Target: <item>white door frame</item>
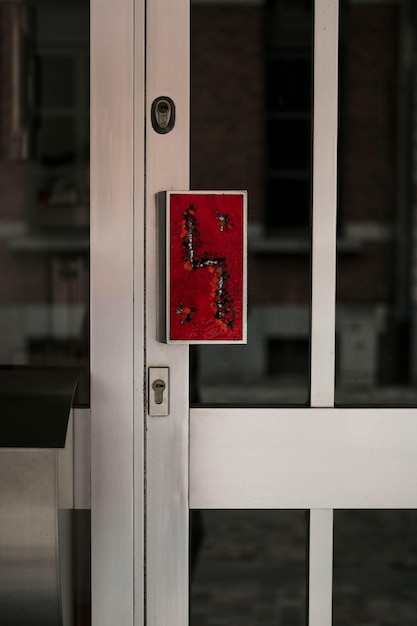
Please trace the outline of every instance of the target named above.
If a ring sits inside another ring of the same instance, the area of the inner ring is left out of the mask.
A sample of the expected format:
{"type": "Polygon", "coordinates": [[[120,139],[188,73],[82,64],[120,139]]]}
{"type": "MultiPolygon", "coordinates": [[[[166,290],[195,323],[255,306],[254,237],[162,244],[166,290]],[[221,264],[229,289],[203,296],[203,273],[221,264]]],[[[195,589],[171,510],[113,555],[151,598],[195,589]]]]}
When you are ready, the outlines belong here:
{"type": "Polygon", "coordinates": [[[189,391],[188,372],[188,347],[183,345],[167,345],[157,341],[158,329],[158,262],[155,193],[166,190],[187,190],[189,186],[189,144],[190,122],[189,110],[190,52],[190,11],[189,0],[149,0],[147,6],[147,31],[146,102],[147,118],[146,149],[146,230],[147,234],[146,253],[147,316],[146,325],[147,366],[170,367],[170,413],[168,417],[147,417],[146,470],[147,483],[146,516],[146,620],[147,626],[182,625],[188,624],[188,516],[189,391]],[[173,100],[176,110],[175,128],[168,134],[157,134],[148,121],[153,100],[161,96],[168,96],[173,100]]]}
{"type": "Polygon", "coordinates": [[[144,428],[143,372],[144,368],[144,259],[143,213],[144,195],[144,4],[144,0],[91,0],[91,498],[92,520],[92,624],[103,626],[143,624],[144,588],[144,428]]]}
{"type": "Polygon", "coordinates": [[[189,0],[153,0],[147,3],[145,20],[145,0],[91,0],[91,399],[92,609],[93,626],[159,624],[186,624],[188,617],[188,349],[183,346],[167,346],[156,341],[157,282],[155,193],[165,189],[188,189],[189,164],[189,0]],[[170,417],[146,420],[146,382],[148,365],[170,367],[170,417]],[[157,135],[149,124],[152,99],[167,94],[176,104],[176,123],[174,131],[168,135],[157,135]]]}
{"type": "Polygon", "coordinates": [[[147,0],[129,0],[91,0],[92,98],[91,177],[92,366],[92,561],[93,625],[182,626],[188,624],[188,508],[310,508],[309,626],[330,626],[332,617],[332,544],[333,508],[417,508],[417,495],[412,488],[417,478],[415,410],[345,410],[334,408],[338,55],[338,1],[315,0],[312,309],[311,348],[311,409],[188,409],[188,347],[157,342],[158,268],[155,194],[163,190],[188,190],[189,152],[189,0],[147,0]],[[147,367],[170,367],[170,416],[148,417],[146,409],[147,367]],[[158,96],[169,96],[176,105],[176,125],[170,133],[159,136],[150,125],[151,103],[158,96]]]}

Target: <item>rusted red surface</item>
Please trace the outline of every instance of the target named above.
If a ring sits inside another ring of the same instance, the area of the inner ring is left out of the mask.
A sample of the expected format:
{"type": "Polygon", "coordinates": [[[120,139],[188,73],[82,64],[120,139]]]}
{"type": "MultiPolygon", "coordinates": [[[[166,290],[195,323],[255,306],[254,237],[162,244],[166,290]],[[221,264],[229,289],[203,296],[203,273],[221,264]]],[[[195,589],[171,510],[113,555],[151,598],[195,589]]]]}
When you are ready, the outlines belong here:
{"type": "Polygon", "coordinates": [[[170,277],[169,304],[170,310],[169,339],[179,341],[243,341],[244,291],[244,193],[225,194],[220,192],[201,194],[197,193],[183,194],[173,194],[169,196],[170,254],[169,265],[170,277]]]}

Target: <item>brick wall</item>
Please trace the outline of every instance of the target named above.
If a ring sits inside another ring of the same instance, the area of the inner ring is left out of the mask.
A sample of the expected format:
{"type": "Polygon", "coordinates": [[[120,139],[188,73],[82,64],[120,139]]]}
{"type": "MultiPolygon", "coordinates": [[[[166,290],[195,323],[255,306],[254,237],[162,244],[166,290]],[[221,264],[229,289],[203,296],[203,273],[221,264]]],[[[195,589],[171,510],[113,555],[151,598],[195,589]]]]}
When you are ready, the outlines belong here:
{"type": "Polygon", "coordinates": [[[396,104],[398,88],[397,81],[397,47],[398,9],[396,5],[374,6],[361,6],[351,5],[347,11],[347,41],[345,49],[345,73],[342,85],[342,132],[344,152],[344,164],[343,171],[345,196],[343,202],[346,218],[364,221],[372,219],[381,220],[391,220],[394,214],[396,171],[396,104]]]}
{"type": "Polygon", "coordinates": [[[23,157],[25,150],[25,136],[24,123],[25,105],[24,101],[26,76],[24,39],[26,23],[26,10],[23,4],[16,2],[6,2],[0,4],[0,158],[10,159],[23,157]]]}
{"type": "MultiPolygon", "coordinates": [[[[248,189],[249,222],[263,224],[264,206],[264,150],[264,112],[265,65],[264,48],[264,6],[194,6],[192,13],[192,38],[191,55],[192,61],[191,184],[194,189],[248,189]]],[[[267,303],[308,303],[310,294],[309,285],[310,270],[308,258],[305,254],[301,257],[249,256],[248,278],[249,292],[249,306],[267,303]]]]}
{"type": "Polygon", "coordinates": [[[264,96],[263,61],[263,6],[194,6],[192,10],[191,52],[192,64],[191,88],[192,92],[191,173],[192,187],[196,189],[249,189],[249,220],[256,221],[261,219],[263,196],[263,100],[264,96]]]}
{"type": "Polygon", "coordinates": [[[27,218],[28,188],[27,190],[28,167],[27,162],[15,160],[0,160],[0,220],[21,220],[27,218]]]}
{"type": "MultiPolygon", "coordinates": [[[[197,6],[193,8],[192,29],[192,187],[197,188],[247,188],[249,192],[249,220],[262,224],[264,211],[264,90],[263,7],[245,7],[197,6]]],[[[395,229],[396,162],[397,37],[398,9],[396,5],[347,5],[345,10],[341,100],[341,156],[340,223],[380,223],[390,231],[395,229]]],[[[386,240],[365,242],[359,253],[339,256],[338,293],[339,303],[369,303],[391,300],[393,291],[394,246],[386,240]]],[[[300,256],[250,257],[249,262],[250,302],[309,302],[309,264],[306,254],[300,256]]]]}
{"type": "Polygon", "coordinates": [[[345,8],[342,52],[344,61],[341,77],[341,130],[340,193],[341,227],[347,222],[382,223],[388,234],[387,240],[365,243],[359,253],[339,256],[338,275],[338,301],[345,303],[368,303],[382,301],[389,302],[392,298],[393,290],[395,255],[394,245],[389,240],[389,233],[395,234],[396,171],[397,165],[397,140],[396,136],[397,96],[398,7],[394,5],[351,5],[345,8]]]}

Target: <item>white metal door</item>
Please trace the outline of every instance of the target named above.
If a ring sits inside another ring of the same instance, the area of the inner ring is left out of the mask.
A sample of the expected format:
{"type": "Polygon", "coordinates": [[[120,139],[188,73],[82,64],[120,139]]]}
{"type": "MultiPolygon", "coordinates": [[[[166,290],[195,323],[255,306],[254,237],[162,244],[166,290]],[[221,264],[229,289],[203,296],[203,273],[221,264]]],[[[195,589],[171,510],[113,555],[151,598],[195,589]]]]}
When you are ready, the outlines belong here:
{"type": "MultiPolygon", "coordinates": [[[[156,625],[172,623],[183,624],[187,622],[187,506],[197,509],[310,508],[309,605],[309,626],[332,624],[332,552],[333,508],[408,508],[416,506],[415,481],[417,469],[415,445],[417,430],[414,410],[378,409],[334,409],[335,367],[335,314],[338,49],[338,2],[315,1],[313,180],[312,307],[311,342],[311,409],[190,409],[189,468],[188,467],[187,357],[185,348],[160,345],[155,340],[156,311],[153,291],[149,293],[147,313],[147,365],[169,365],[172,373],[171,391],[172,411],[167,419],[147,419],[147,602],[149,622],[156,625]]],[[[153,206],[155,193],[164,189],[178,189],[188,184],[186,179],[188,60],[186,46],[188,29],[187,4],[171,6],[160,0],[148,8],[148,42],[147,107],[157,95],[169,94],[177,104],[179,124],[176,134],[158,137],[150,132],[147,137],[147,173],[148,245],[148,288],[156,283],[153,206]]]]}
{"type": "Polygon", "coordinates": [[[124,0],[111,12],[112,2],[92,2],[93,62],[93,107],[102,107],[93,125],[92,186],[100,178],[93,200],[93,310],[100,311],[92,331],[92,426],[93,624],[114,624],[183,625],[188,623],[188,517],[190,508],[310,509],[309,626],[332,624],[332,550],[333,508],[416,508],[417,499],[414,486],[417,475],[415,410],[409,409],[334,409],[335,349],[336,209],[338,53],[338,2],[315,1],[313,227],[311,353],[311,407],[307,409],[189,409],[188,347],[157,342],[158,268],[155,194],[164,190],[186,190],[189,186],[189,0],[153,0],[146,2],[124,0]],[[147,374],[149,367],[169,367],[170,416],[154,418],[147,415],[147,374]],[[176,105],[176,127],[168,134],[155,134],[150,121],[151,103],[159,96],[169,96],[176,105]]]}
{"type": "Polygon", "coordinates": [[[91,325],[91,478],[92,560],[92,624],[143,624],[143,518],[144,514],[143,459],[143,384],[144,332],[143,230],[144,166],[144,128],[143,124],[144,86],[144,2],[128,0],[120,2],[92,0],[91,5],[91,325]]]}

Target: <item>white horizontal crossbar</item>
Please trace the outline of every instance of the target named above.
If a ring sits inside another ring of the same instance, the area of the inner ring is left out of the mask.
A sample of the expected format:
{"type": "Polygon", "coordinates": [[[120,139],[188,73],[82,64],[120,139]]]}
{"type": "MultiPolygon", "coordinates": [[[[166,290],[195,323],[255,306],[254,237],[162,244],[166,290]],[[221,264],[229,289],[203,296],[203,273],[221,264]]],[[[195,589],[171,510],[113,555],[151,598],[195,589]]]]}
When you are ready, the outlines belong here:
{"type": "Polygon", "coordinates": [[[240,508],[244,509],[281,508],[323,509],[346,508],[417,508],[417,409],[214,409],[191,409],[190,426],[190,508],[240,508]]]}

